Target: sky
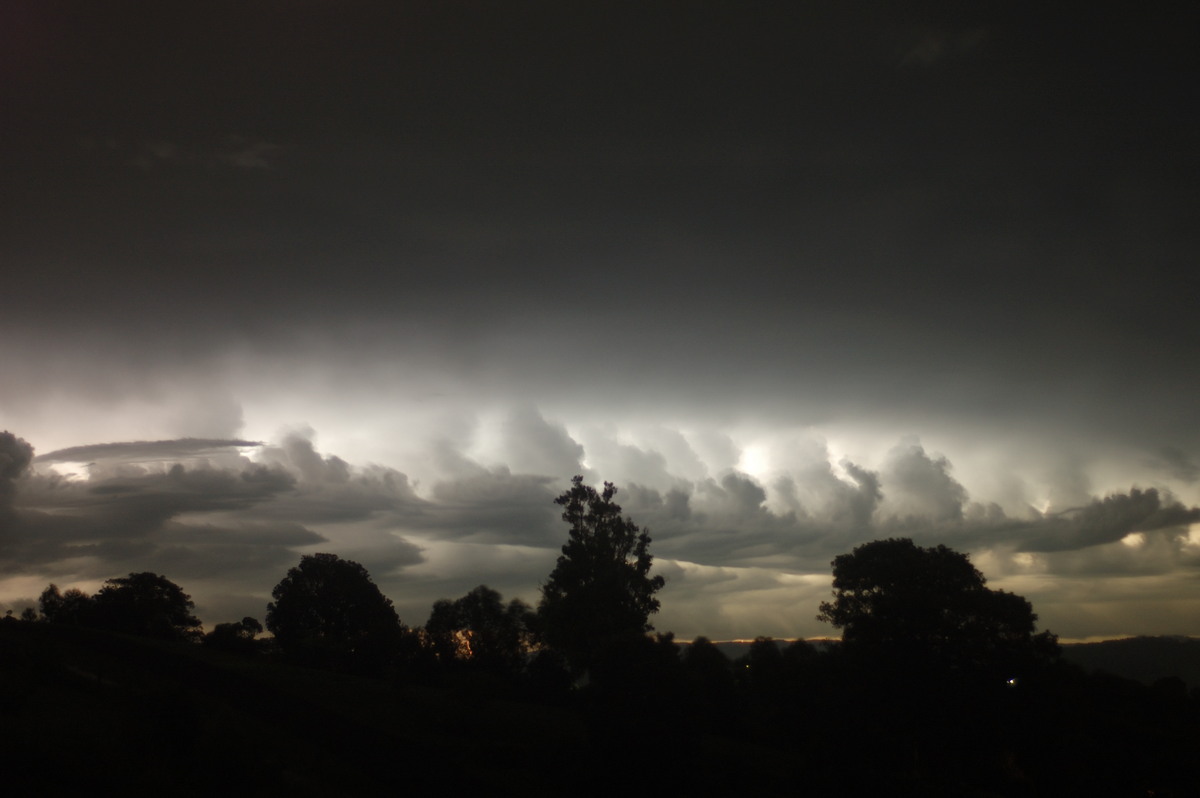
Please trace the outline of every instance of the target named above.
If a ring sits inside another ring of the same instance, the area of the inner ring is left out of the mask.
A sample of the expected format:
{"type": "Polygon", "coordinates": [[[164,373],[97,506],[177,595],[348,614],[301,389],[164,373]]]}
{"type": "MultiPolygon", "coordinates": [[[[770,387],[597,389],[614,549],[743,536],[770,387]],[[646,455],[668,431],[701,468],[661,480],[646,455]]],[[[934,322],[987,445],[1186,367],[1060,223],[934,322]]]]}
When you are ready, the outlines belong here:
{"type": "Polygon", "coordinates": [[[480,583],[535,604],[567,534],[553,501],[575,474],[616,484],[624,511],[651,534],[657,572],[667,579],[654,625],[685,640],[836,635],[814,616],[830,592],[832,558],[870,540],[898,536],[966,551],[993,586],[1026,596],[1046,628],[1069,640],[1144,634],[1200,634],[1200,427],[1198,423],[1200,142],[1190,13],[1155,4],[1111,13],[1087,4],[892,2],[434,2],[11,0],[0,5],[0,282],[0,610],[28,607],[48,583],[94,590],[108,578],[152,570],[183,586],[208,625],[263,614],[272,588],[304,553],[329,551],[364,564],[408,625],[423,625],[435,599],[459,597],[480,583]]]}

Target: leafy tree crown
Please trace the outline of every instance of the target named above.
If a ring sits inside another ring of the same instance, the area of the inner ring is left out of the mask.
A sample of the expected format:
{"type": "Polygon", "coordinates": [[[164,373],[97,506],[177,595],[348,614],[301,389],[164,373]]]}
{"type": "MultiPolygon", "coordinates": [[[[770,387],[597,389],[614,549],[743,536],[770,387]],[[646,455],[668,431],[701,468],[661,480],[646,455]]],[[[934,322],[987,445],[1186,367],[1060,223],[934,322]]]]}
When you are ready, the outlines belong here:
{"type": "Polygon", "coordinates": [[[317,655],[317,660],[368,654],[383,656],[384,652],[395,647],[403,632],[403,628],[390,600],[384,596],[361,564],[326,553],[303,556],[298,566],[292,568],[271,593],[274,601],[267,605],[266,625],[283,649],[290,652],[324,652],[330,656],[317,655]]]}
{"type": "Polygon", "coordinates": [[[971,564],[968,557],[943,545],[927,548],[916,546],[910,539],[887,539],[864,544],[833,559],[833,602],[822,602],[817,618],[843,630],[843,643],[852,648],[911,652],[923,657],[932,656],[963,664],[1006,658],[1018,652],[1043,657],[1057,651],[1054,635],[1045,632],[1035,636],[1036,616],[1029,601],[1015,594],[987,588],[984,576],[971,564]]]}
{"type": "Polygon", "coordinates": [[[653,629],[647,619],[661,606],[654,594],[665,585],[662,575],[649,576],[653,559],[649,551],[650,535],[621,514],[621,507],[612,500],[618,490],[608,481],[600,492],[583,483],[583,476],[574,476],[571,488],[554,500],[563,508],[562,518],[569,526],[568,539],[554,569],[543,587],[538,612],[544,642],[564,654],[577,669],[586,667],[599,649],[615,639],[632,634],[643,634],[653,629]]]}
{"type": "Polygon", "coordinates": [[[484,585],[479,585],[464,596],[453,601],[444,599],[435,602],[429,619],[424,627],[427,641],[441,661],[465,660],[482,667],[510,671],[519,670],[531,645],[532,611],[525,602],[514,598],[506,606],[499,592],[484,585]]]}
{"type": "Polygon", "coordinates": [[[140,572],[124,577],[109,579],[93,599],[94,623],[98,626],[126,633],[170,639],[197,640],[200,635],[200,620],[192,614],[194,602],[180,587],[163,576],[148,572],[140,572]]]}

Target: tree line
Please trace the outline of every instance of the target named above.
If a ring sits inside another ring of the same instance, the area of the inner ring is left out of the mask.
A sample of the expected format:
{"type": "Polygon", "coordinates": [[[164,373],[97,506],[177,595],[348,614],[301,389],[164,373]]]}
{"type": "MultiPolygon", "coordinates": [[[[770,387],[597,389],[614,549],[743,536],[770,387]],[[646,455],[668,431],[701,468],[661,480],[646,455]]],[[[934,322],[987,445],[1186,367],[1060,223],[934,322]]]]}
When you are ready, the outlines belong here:
{"type": "Polygon", "coordinates": [[[611,482],[596,490],[577,476],[556,500],[568,529],[567,540],[535,607],[481,585],[458,598],[437,600],[424,626],[408,628],[361,564],[328,553],[304,555],[274,588],[264,618],[220,623],[204,634],[189,595],[160,574],[140,573],[109,580],[94,596],[50,585],[24,619],[200,644],[213,650],[332,672],[481,691],[561,708],[585,722],[589,751],[579,755],[590,795],[624,790],[632,771],[652,793],[672,788],[680,772],[693,772],[698,794],[730,794],[757,783],[773,795],[797,777],[815,789],[850,794],[971,795],[1195,795],[1199,779],[1190,752],[1200,749],[1200,702],[1180,682],[1145,688],[1064,664],[1055,635],[1037,629],[1033,606],[1021,596],[991,588],[967,556],[944,546],[923,547],[906,538],[868,542],[832,560],[833,594],[816,616],[842,632],[841,642],[821,649],[803,640],[787,643],[759,637],[737,661],[704,637],[680,645],[669,632],[656,634],[649,620],[658,609],[663,577],[652,574],[651,535],[623,514],[611,482]],[[726,772],[715,764],[713,739],[739,750],[743,761],[761,761],[762,772],[726,772]]]}
{"type": "MultiPolygon", "coordinates": [[[[376,672],[407,660],[511,674],[552,664],[576,679],[611,666],[611,650],[644,644],[665,578],[652,574],[651,536],[621,512],[612,482],[597,490],[577,476],[557,499],[569,536],[534,608],[517,598],[506,602],[498,592],[482,584],[459,598],[437,600],[425,625],[414,630],[406,626],[362,565],[330,553],[305,554],[274,588],[265,618],[270,646],[256,644],[265,627],[252,617],[218,625],[204,635],[190,596],[164,576],[146,572],[111,579],[92,597],[75,588],[62,592],[52,583],[39,597],[40,613],[28,608],[22,617],[171,640],[199,642],[215,648],[246,652],[272,647],[291,660],[307,665],[376,672]]],[[[914,663],[937,662],[948,669],[987,668],[1013,672],[1053,658],[1058,650],[1053,634],[1035,631],[1036,615],[1023,597],[987,588],[985,579],[966,556],[943,546],[921,548],[904,538],[867,543],[833,560],[834,600],[821,604],[819,618],[842,630],[845,648],[914,663]]]]}
{"type": "Polygon", "coordinates": [[[51,583],[39,597],[39,612],[28,608],[22,618],[205,645],[245,653],[268,649],[300,664],[364,672],[382,672],[400,665],[467,667],[509,675],[532,669],[557,669],[577,678],[585,673],[604,649],[625,637],[640,636],[652,630],[648,617],[660,607],[655,595],[664,585],[663,576],[651,575],[650,537],[620,511],[611,482],[598,491],[576,476],[570,489],[556,499],[569,526],[568,539],[534,609],[518,598],[506,603],[498,592],[482,584],[460,598],[437,600],[425,625],[414,630],[405,625],[362,565],[330,553],[305,554],[274,588],[264,621],[269,640],[257,640],[265,627],[252,617],[217,625],[204,635],[190,596],[166,577],[147,571],[109,580],[93,597],[74,587],[64,592],[51,583]]]}

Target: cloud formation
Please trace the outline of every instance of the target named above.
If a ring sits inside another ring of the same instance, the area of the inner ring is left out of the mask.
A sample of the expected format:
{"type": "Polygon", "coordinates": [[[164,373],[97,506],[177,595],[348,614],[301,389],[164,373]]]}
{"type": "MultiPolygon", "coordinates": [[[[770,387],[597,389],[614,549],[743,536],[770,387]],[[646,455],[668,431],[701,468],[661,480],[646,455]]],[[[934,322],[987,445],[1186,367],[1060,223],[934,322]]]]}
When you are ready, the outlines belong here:
{"type": "Polygon", "coordinates": [[[22,476],[31,463],[33,455],[33,449],[27,442],[19,438],[9,431],[0,432],[0,511],[5,510],[15,490],[16,481],[22,476]]]}
{"type": "Polygon", "coordinates": [[[237,449],[262,446],[260,442],[239,440],[182,438],[173,440],[143,441],[87,445],[70,447],[38,455],[35,461],[39,463],[70,462],[83,462],[93,460],[126,460],[131,461],[174,460],[226,453],[237,449]]]}
{"type": "Polygon", "coordinates": [[[1047,6],[1035,31],[1018,7],[920,7],[866,17],[838,4],[654,4],[639,7],[637,22],[579,3],[531,3],[465,21],[462,8],[434,0],[346,7],[332,36],[324,3],[293,4],[284,28],[270,4],[159,4],[66,0],[21,5],[21,29],[37,47],[8,48],[0,85],[6,119],[0,221],[6,304],[0,319],[0,423],[50,453],[26,466],[22,451],[0,441],[1,589],[36,595],[38,578],[91,580],[159,561],[201,580],[187,587],[227,620],[260,612],[275,566],[321,546],[364,561],[410,618],[484,581],[532,600],[562,533],[551,500],[573,474],[613,480],[671,576],[660,624],[684,634],[806,633],[832,557],[868,539],[897,534],[971,551],[995,578],[1036,598],[1044,619],[1112,631],[1137,614],[1097,601],[1088,573],[1124,602],[1138,595],[1106,574],[1125,573],[1150,596],[1195,574],[1194,506],[1200,503],[1196,297],[1196,144],[1185,69],[1193,25],[1171,13],[1103,15],[1047,6]],[[420,31],[397,48],[396,31],[420,31]]]}
{"type": "Polygon", "coordinates": [[[822,599],[833,557],[869,540],[898,535],[972,552],[1002,585],[1016,584],[1051,604],[1073,590],[1048,588],[1046,581],[1127,577],[1163,579],[1200,570],[1200,551],[1189,529],[1200,522],[1200,511],[1153,487],[1114,492],[1069,509],[1009,515],[996,504],[975,499],[953,475],[951,461],[911,438],[889,449],[874,468],[834,456],[821,440],[798,438],[773,457],[782,465],[761,478],[717,464],[736,459],[737,446],[709,447],[709,464],[685,434],[655,429],[642,443],[609,430],[590,429],[588,447],[536,410],[527,407],[496,417],[496,428],[430,444],[442,475],[419,490],[401,470],[377,465],[360,466],[316,449],[313,429],[288,430],[270,445],[235,439],[183,439],[71,447],[34,458],[30,447],[11,434],[0,439],[10,510],[0,531],[5,549],[4,572],[9,579],[39,575],[62,582],[98,580],[132,570],[156,570],[189,585],[205,606],[254,615],[257,602],[301,553],[328,549],[363,562],[417,623],[433,602],[486,582],[532,601],[565,536],[554,500],[572,470],[602,463],[627,514],[651,533],[661,572],[668,576],[663,622],[683,624],[684,635],[816,634],[810,613],[795,603],[822,599]],[[511,447],[526,470],[481,463],[465,452],[490,439],[511,447]],[[51,465],[88,459],[87,477],[63,477],[51,465]],[[756,618],[767,628],[744,628],[756,618]]]}

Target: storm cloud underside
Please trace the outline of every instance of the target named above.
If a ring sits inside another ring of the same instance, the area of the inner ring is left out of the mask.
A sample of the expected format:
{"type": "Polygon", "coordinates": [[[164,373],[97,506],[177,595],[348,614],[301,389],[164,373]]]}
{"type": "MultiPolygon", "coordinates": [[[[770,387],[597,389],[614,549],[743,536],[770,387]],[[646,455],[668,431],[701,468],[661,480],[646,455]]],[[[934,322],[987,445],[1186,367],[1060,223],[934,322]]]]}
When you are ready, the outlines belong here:
{"type": "Polygon", "coordinates": [[[993,584],[1028,596],[1048,627],[1067,637],[1158,632],[1196,634],[1200,426],[1195,423],[1197,328],[1196,88],[1181,67],[1192,46],[1183,20],[1046,8],[1034,22],[1015,10],[828,4],[756,9],[716,3],[638,5],[377,3],[90,4],[71,1],[0,9],[1,265],[6,303],[0,318],[0,425],[37,449],[5,437],[0,458],[0,598],[18,610],[49,581],[88,586],[133,570],[159,570],[193,593],[208,624],[262,613],[270,589],[303,552],[329,550],[364,563],[411,623],[421,623],[434,599],[461,595],[480,582],[533,601],[566,533],[552,502],[574,473],[617,483],[625,510],[650,530],[666,587],[658,628],[714,637],[820,634],[815,605],[828,596],[830,559],[869,539],[899,535],[969,551],[993,584]]]}

